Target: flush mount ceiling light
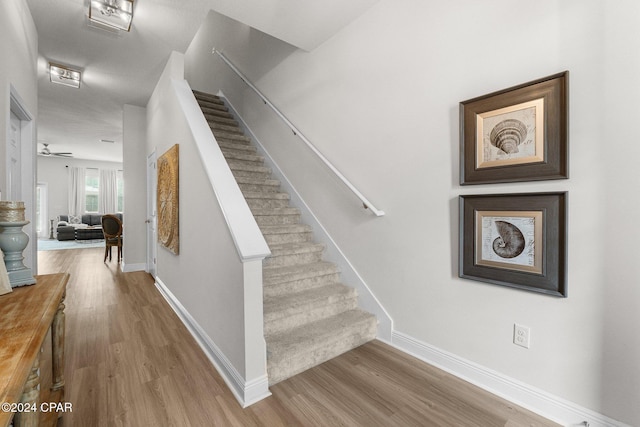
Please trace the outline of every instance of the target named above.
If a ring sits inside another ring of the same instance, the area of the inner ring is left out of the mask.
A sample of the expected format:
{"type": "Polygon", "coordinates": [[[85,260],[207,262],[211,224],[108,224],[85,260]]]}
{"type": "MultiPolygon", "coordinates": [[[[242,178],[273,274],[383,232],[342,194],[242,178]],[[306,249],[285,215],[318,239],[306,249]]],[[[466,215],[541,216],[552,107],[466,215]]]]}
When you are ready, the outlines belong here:
{"type": "Polygon", "coordinates": [[[52,63],[49,63],[50,82],[60,84],[67,86],[78,88],[80,87],[81,77],[81,72],[76,70],[71,69],[64,66],[52,63]]]}
{"type": "Polygon", "coordinates": [[[89,20],[95,23],[111,28],[126,31],[130,31],[133,11],[133,0],[90,0],[89,20]]]}

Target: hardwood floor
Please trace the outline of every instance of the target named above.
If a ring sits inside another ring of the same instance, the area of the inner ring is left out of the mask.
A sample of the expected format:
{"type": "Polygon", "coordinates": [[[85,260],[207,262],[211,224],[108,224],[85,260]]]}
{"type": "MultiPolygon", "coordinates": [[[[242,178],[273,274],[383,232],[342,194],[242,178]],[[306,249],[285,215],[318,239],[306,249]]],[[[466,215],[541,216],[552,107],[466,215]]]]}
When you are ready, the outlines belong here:
{"type": "Polygon", "coordinates": [[[39,274],[67,271],[71,274],[66,301],[67,338],[66,345],[66,401],[73,404],[72,412],[63,414],[59,426],[199,426],[534,426],[553,426],[557,425],[377,341],[367,344],[322,365],[273,386],[272,396],[246,409],[241,408],[219,375],[174,313],[156,289],[150,276],[143,272],[121,273],[115,261],[103,263],[103,248],[38,252],[39,274]]]}

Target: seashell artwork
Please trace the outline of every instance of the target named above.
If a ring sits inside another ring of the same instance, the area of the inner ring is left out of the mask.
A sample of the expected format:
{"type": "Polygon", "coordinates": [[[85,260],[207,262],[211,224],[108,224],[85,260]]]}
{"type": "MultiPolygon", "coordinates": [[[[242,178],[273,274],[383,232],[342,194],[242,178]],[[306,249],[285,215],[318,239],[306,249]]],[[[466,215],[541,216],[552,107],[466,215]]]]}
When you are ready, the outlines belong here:
{"type": "Polygon", "coordinates": [[[527,128],[525,124],[519,120],[515,119],[506,119],[495,125],[490,134],[490,140],[492,145],[507,154],[517,153],[519,150],[519,145],[526,139],[527,133],[527,128]]]}
{"type": "Polygon", "coordinates": [[[501,221],[497,220],[495,223],[499,236],[493,242],[493,251],[499,256],[503,258],[515,258],[523,252],[525,248],[525,237],[519,228],[513,224],[505,221],[501,221]]]}

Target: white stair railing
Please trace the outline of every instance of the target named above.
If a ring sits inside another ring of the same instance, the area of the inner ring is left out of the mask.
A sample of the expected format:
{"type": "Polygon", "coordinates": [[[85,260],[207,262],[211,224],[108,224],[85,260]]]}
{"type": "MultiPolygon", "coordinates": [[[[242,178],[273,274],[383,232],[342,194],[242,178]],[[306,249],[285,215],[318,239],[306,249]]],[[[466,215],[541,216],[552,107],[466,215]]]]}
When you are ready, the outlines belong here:
{"type": "Polygon", "coordinates": [[[293,133],[301,139],[322,161],[361,201],[365,209],[369,209],[375,216],[380,217],[385,215],[384,211],[378,209],[328,160],[276,107],[256,88],[251,82],[222,52],[218,51],[214,48],[211,53],[218,55],[240,78],[247,85],[260,97],[265,104],[269,106],[282,121],[291,129],[293,133]]]}

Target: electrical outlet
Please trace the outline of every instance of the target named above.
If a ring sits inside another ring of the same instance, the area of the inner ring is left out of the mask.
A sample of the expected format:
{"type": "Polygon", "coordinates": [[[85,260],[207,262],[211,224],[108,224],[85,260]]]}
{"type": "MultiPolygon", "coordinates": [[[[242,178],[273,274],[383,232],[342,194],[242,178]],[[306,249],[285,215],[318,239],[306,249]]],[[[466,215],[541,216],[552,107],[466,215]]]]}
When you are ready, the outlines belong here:
{"type": "Polygon", "coordinates": [[[530,329],[529,327],[517,324],[514,324],[514,336],[513,340],[514,344],[521,346],[525,348],[530,348],[530,329]]]}

